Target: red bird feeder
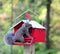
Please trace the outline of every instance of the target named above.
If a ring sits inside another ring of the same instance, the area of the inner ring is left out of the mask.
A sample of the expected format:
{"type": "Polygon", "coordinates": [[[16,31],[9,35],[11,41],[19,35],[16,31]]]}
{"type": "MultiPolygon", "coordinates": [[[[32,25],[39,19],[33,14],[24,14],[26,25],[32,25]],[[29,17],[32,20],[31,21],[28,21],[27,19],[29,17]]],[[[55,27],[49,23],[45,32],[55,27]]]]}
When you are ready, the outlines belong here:
{"type": "MultiPolygon", "coordinates": [[[[29,42],[29,44],[22,43],[18,40],[17,40],[12,44],[15,45],[30,45],[36,42],[45,42],[46,40],[46,31],[45,27],[44,27],[35,21],[32,20],[28,23],[32,25],[32,28],[28,29],[30,30],[30,36],[31,34],[32,38],[25,37],[25,42],[29,42]]],[[[23,20],[17,23],[17,24],[13,26],[14,30],[14,32],[15,34],[17,30],[21,27],[24,22],[26,22],[26,20],[23,20]]]]}

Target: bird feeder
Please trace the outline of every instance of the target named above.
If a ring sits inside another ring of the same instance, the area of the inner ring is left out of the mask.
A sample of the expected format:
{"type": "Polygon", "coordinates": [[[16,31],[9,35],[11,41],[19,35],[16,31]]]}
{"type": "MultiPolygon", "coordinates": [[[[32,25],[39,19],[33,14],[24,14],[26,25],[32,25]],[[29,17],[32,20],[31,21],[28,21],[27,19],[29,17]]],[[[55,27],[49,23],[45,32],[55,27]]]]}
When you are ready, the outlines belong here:
{"type": "MultiPolygon", "coordinates": [[[[15,45],[30,45],[36,42],[45,42],[46,40],[46,31],[45,27],[44,27],[37,22],[33,20],[32,20],[28,23],[32,25],[32,28],[29,28],[29,32],[32,37],[33,38],[29,38],[25,36],[24,38],[25,42],[26,42],[30,43],[28,44],[23,43],[18,40],[17,40],[12,44],[15,45]]],[[[26,22],[26,20],[22,20],[20,21],[12,27],[11,26],[11,30],[13,27],[14,31],[14,35],[18,29],[22,26],[22,24],[26,22]]],[[[38,15],[34,12],[30,10],[28,10],[24,12],[15,19],[17,19],[23,15],[24,14],[28,12],[29,11],[35,15],[37,16],[38,15]]],[[[27,19],[31,19],[31,15],[29,14],[27,14],[25,15],[27,19]]]]}
{"type": "MultiPolygon", "coordinates": [[[[25,37],[24,40],[25,38],[25,42],[29,42],[29,44],[27,44],[23,43],[18,40],[14,41],[16,42],[12,44],[15,45],[30,45],[36,42],[45,42],[46,40],[46,35],[45,37],[46,31],[45,27],[44,27],[35,21],[33,20],[32,20],[28,23],[32,25],[32,28],[29,29],[30,35],[33,37],[31,38],[25,37]]],[[[22,24],[26,22],[26,20],[23,20],[19,22],[12,27],[14,30],[14,35],[18,29],[22,26],[22,24]]]]}

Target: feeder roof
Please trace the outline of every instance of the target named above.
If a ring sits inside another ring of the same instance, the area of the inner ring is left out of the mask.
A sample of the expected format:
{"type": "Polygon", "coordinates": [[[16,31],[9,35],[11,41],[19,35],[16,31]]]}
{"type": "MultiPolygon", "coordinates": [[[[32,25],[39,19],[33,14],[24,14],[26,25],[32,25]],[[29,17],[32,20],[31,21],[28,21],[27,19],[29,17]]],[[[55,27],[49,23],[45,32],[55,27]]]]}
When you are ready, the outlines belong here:
{"type": "MultiPolygon", "coordinates": [[[[33,28],[39,28],[44,29],[46,28],[37,22],[33,20],[32,20],[28,23],[31,24],[33,28]]],[[[18,25],[18,24],[22,22],[26,22],[26,20],[23,20],[14,25],[9,29],[11,29],[18,25]]]]}

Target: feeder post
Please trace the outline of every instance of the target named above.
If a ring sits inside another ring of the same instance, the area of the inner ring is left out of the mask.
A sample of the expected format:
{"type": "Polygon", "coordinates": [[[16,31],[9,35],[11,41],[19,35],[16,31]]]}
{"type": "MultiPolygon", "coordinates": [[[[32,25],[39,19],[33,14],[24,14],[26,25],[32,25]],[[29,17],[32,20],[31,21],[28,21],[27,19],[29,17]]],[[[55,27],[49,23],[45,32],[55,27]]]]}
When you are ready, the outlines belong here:
{"type": "Polygon", "coordinates": [[[35,50],[34,43],[33,45],[25,46],[24,47],[24,54],[35,54],[35,50]]]}

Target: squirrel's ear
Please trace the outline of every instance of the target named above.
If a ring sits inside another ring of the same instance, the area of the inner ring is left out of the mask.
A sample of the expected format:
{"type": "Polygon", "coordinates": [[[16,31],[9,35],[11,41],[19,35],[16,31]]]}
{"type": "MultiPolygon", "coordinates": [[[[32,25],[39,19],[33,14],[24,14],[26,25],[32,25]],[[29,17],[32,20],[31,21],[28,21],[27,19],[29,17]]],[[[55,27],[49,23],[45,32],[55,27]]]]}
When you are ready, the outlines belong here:
{"type": "Polygon", "coordinates": [[[4,43],[10,45],[12,45],[13,41],[12,39],[14,35],[15,34],[11,31],[12,32],[8,32],[4,37],[4,43]]]}

